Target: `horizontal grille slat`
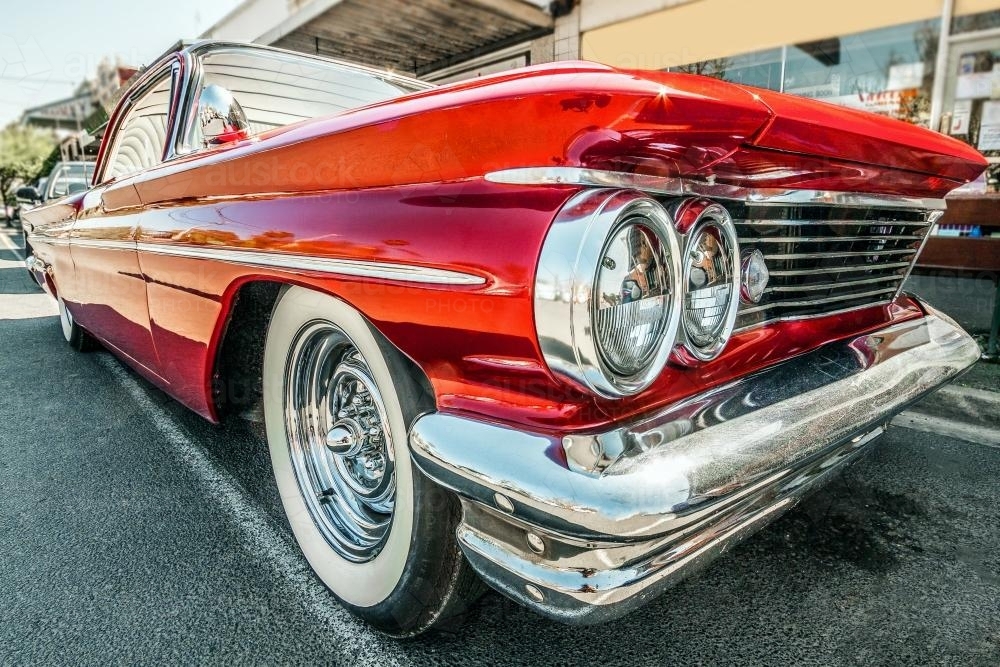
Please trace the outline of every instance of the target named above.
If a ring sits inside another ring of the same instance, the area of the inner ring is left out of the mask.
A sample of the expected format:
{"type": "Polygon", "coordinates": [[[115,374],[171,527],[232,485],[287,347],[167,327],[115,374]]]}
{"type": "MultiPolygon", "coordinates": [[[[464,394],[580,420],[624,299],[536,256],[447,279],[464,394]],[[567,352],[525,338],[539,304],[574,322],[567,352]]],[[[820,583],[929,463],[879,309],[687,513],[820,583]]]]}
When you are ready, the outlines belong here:
{"type": "Polygon", "coordinates": [[[765,260],[785,260],[808,259],[824,259],[840,257],[860,257],[871,256],[875,257],[883,255],[897,255],[914,254],[917,249],[907,249],[903,250],[880,250],[841,252],[794,253],[788,254],[764,254],[765,260]]]}
{"type": "Polygon", "coordinates": [[[899,276],[895,275],[889,275],[880,277],[858,280],[843,281],[833,284],[828,284],[822,283],[818,284],[798,285],[783,285],[767,288],[766,293],[777,292],[796,292],[809,291],[832,290],[840,289],[860,285],[875,284],[888,281],[898,281],[899,276]]]}
{"type": "MultiPolygon", "coordinates": [[[[786,301],[781,305],[788,306],[808,306],[819,305],[885,294],[895,292],[897,287],[893,287],[865,292],[812,299],[796,300],[790,300],[786,301]]],[[[741,311],[745,313],[753,313],[771,307],[766,305],[764,306],[751,307],[741,311]]]]}
{"type": "Polygon", "coordinates": [[[741,249],[757,249],[763,254],[770,276],[769,284],[759,304],[741,304],[736,325],[740,329],[779,320],[821,316],[889,303],[898,291],[929,232],[929,212],[910,209],[854,208],[825,205],[806,205],[764,206],[747,203],[730,205],[741,249]]]}
{"type": "MultiPolygon", "coordinates": [[[[851,225],[855,226],[862,225],[877,224],[885,221],[877,220],[796,220],[772,219],[754,219],[752,220],[739,220],[737,224],[756,225],[795,226],[807,226],[819,224],[840,226],[841,225],[851,225]]],[[[890,224],[900,226],[926,227],[926,221],[901,221],[893,220],[890,224]]]]}
{"type": "Polygon", "coordinates": [[[850,266],[824,268],[793,270],[770,270],[771,277],[818,275],[834,273],[849,272],[877,269],[894,269],[905,268],[909,266],[911,262],[898,262],[889,264],[881,264],[876,267],[869,264],[850,266]]]}
{"type": "Polygon", "coordinates": [[[886,236],[839,236],[832,239],[829,237],[797,237],[793,238],[781,237],[745,237],[748,241],[756,243],[782,243],[787,244],[810,243],[828,243],[832,240],[839,242],[874,241],[920,241],[924,236],[910,235],[888,235],[886,236]]]}

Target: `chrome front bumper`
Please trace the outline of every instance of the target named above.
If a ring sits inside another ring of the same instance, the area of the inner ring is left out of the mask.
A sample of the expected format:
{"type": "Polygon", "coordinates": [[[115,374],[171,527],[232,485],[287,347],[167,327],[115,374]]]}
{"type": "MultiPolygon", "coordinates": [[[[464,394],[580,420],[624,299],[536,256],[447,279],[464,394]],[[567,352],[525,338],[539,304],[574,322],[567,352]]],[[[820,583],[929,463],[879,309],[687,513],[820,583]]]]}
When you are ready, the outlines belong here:
{"type": "Polygon", "coordinates": [[[929,309],[927,317],[829,345],[733,383],[696,396],[651,417],[598,434],[554,437],[444,414],[426,414],[414,424],[410,438],[414,461],[431,478],[461,496],[464,512],[457,536],[470,563],[491,586],[545,615],[567,622],[590,624],[618,616],[638,606],[774,519],[844,464],[862,454],[898,411],[954,378],[979,358],[979,346],[948,317],[929,309]]]}

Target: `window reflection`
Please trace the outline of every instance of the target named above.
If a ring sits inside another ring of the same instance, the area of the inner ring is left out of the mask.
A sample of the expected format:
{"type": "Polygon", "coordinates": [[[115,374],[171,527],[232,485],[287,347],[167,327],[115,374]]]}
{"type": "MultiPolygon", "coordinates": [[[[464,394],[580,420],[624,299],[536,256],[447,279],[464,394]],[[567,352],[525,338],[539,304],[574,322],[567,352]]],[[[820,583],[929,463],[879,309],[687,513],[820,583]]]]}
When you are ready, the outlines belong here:
{"type": "Polygon", "coordinates": [[[662,273],[659,260],[653,246],[656,240],[650,236],[650,232],[643,228],[636,226],[628,230],[627,242],[629,250],[629,271],[621,286],[621,303],[629,303],[653,296],[657,296],[665,293],[665,286],[662,279],[662,273]]]}
{"type": "Polygon", "coordinates": [[[840,105],[876,113],[923,126],[929,125],[933,74],[938,38],[936,21],[925,21],[847,36],[788,46],[783,85],[784,92],[820,99],[840,105]]]}
{"type": "Polygon", "coordinates": [[[735,83],[776,90],[781,90],[782,49],[775,48],[744,55],[715,59],[672,68],[673,71],[710,76],[735,83]]]}
{"type": "Polygon", "coordinates": [[[678,67],[672,70],[706,75],[737,83],[756,86],[822,100],[892,117],[912,123],[927,126],[930,119],[930,103],[938,38],[938,21],[928,20],[840,37],[835,37],[737,56],[711,60],[678,67]]]}

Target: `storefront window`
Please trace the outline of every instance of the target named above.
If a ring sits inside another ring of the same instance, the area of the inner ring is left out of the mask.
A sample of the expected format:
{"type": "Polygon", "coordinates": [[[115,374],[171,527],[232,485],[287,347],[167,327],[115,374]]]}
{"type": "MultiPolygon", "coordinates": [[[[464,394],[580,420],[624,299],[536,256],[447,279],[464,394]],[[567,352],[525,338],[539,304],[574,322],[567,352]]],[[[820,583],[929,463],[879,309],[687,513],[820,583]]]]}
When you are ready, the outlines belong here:
{"type": "Polygon", "coordinates": [[[791,45],[784,49],[771,49],[741,56],[712,60],[679,67],[673,70],[714,76],[728,81],[772,89],[878,113],[925,126],[929,124],[933,72],[938,40],[938,21],[929,20],[806,43],[791,45]]]}
{"type": "Polygon", "coordinates": [[[709,60],[673,68],[674,71],[710,76],[735,83],[776,90],[781,90],[782,49],[776,48],[743,55],[709,60]]]}
{"type": "Polygon", "coordinates": [[[988,157],[1000,158],[1000,38],[987,38],[968,40],[952,44],[949,50],[944,99],[940,130],[966,142],[975,147],[988,157]]]}
{"type": "Polygon", "coordinates": [[[976,14],[953,17],[951,25],[951,33],[956,34],[990,30],[1000,28],[1000,10],[994,10],[976,14]]]}
{"type": "MultiPolygon", "coordinates": [[[[939,40],[940,19],[930,19],[896,26],[685,65],[671,70],[712,76],[735,83],[750,85],[816,99],[887,116],[925,127],[930,126],[932,93],[939,40]]],[[[989,186],[994,191],[1000,178],[1000,34],[1000,9],[952,18],[952,37],[948,50],[939,123],[934,129],[970,144],[990,159],[989,186]]]]}
{"type": "Polygon", "coordinates": [[[881,114],[916,124],[928,126],[930,118],[930,102],[933,83],[933,68],[938,39],[937,21],[925,21],[787,47],[783,92],[820,99],[841,105],[881,114]]]}

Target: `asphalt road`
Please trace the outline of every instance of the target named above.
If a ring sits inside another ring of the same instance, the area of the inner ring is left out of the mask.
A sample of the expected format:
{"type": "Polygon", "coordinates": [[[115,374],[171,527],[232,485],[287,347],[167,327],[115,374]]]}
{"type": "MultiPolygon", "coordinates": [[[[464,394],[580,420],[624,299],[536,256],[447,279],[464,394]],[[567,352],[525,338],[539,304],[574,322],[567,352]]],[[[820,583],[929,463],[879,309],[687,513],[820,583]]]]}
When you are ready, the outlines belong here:
{"type": "Polygon", "coordinates": [[[547,621],[492,593],[483,599],[469,625],[456,633],[400,642],[384,639],[344,612],[308,570],[295,547],[277,501],[265,445],[244,421],[214,428],[153,389],[106,353],[76,354],[63,343],[51,301],[34,287],[0,232],[0,545],[0,664],[218,663],[399,664],[661,665],[672,664],[1000,664],[1000,450],[897,427],[875,451],[818,494],[712,566],[632,615],[604,627],[572,628],[547,621]]]}

